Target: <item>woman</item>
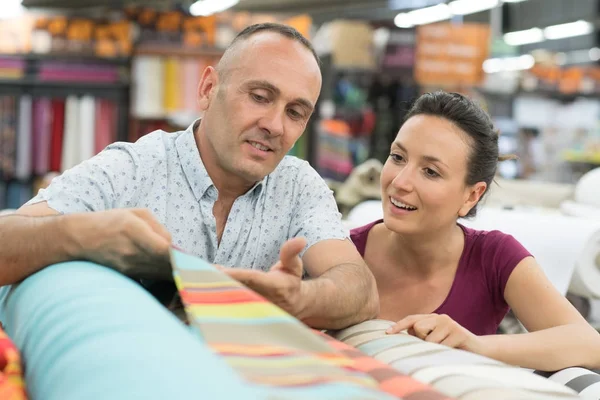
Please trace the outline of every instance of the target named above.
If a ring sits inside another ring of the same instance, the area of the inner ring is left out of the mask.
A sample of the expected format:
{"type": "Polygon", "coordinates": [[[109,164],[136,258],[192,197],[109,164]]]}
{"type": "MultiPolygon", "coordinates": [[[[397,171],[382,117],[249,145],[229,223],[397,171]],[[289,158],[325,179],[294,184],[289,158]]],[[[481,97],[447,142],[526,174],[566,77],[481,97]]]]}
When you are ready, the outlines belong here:
{"type": "Polygon", "coordinates": [[[421,96],[409,112],[392,146],[390,155],[381,173],[383,219],[353,230],[350,235],[376,278],[380,299],[380,319],[398,321],[387,333],[405,331],[424,340],[470,351],[521,367],[552,371],[571,366],[600,368],[600,336],[552,285],[529,252],[511,236],[497,231],[481,231],[470,229],[458,223],[458,218],[475,216],[478,203],[487,191],[494,177],[499,159],[498,136],[488,115],[472,101],[458,94],[438,92],[421,96]],[[530,333],[516,335],[496,335],[497,328],[510,307],[530,333]]]}

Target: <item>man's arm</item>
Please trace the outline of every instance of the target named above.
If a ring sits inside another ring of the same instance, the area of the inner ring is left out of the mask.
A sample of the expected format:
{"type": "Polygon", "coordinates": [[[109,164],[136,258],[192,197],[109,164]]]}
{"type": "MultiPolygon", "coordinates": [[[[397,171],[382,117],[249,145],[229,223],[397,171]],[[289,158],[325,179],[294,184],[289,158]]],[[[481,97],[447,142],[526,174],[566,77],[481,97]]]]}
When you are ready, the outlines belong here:
{"type": "Polygon", "coordinates": [[[301,288],[301,301],[304,302],[300,312],[298,318],[312,327],[320,329],[341,329],[377,317],[379,310],[379,302],[377,288],[374,277],[355,247],[349,240],[337,240],[333,239],[319,242],[308,249],[302,258],[306,271],[315,278],[303,281],[301,288]]]}
{"type": "Polygon", "coordinates": [[[22,207],[16,214],[0,217],[0,286],[16,283],[45,267],[60,262],[81,259],[89,260],[111,267],[130,276],[138,277],[170,279],[170,270],[168,260],[168,251],[171,239],[169,233],[155,220],[150,212],[146,210],[124,209],[96,212],[62,215],[48,206],[46,202],[22,207]]]}

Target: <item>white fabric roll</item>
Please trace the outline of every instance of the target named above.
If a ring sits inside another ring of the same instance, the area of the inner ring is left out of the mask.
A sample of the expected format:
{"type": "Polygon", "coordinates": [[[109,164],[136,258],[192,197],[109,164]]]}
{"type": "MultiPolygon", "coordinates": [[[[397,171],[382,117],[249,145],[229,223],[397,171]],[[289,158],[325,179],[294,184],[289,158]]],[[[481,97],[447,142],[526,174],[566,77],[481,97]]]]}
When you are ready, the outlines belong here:
{"type": "Polygon", "coordinates": [[[80,146],[79,159],[77,163],[84,161],[94,156],[95,144],[95,116],[96,112],[95,105],[95,99],[90,96],[85,96],[80,99],[79,108],[79,133],[80,137],[79,144],[80,146]]]}
{"type": "Polygon", "coordinates": [[[73,95],[66,98],[65,107],[65,121],[63,143],[61,163],[61,170],[65,171],[73,167],[79,163],[79,153],[81,148],[79,130],[79,115],[79,99],[73,95]]]}
{"type": "Polygon", "coordinates": [[[132,72],[132,86],[133,90],[132,101],[133,101],[132,110],[133,115],[138,118],[162,118],[165,113],[163,106],[164,92],[164,66],[163,61],[160,57],[154,56],[138,56],[134,58],[132,72]]]}

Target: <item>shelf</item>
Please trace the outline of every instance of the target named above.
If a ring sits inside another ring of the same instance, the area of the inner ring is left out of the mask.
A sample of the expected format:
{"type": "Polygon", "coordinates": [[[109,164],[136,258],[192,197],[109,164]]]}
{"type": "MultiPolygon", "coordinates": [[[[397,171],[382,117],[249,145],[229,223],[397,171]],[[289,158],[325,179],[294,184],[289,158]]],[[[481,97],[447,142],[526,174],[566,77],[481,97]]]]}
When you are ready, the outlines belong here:
{"type": "Polygon", "coordinates": [[[68,88],[75,88],[79,89],[83,88],[87,89],[116,90],[128,89],[130,84],[122,82],[115,83],[93,82],[54,81],[43,81],[32,78],[24,78],[22,79],[0,79],[0,86],[25,86],[44,87],[51,88],[55,87],[68,88]]]}
{"type": "Polygon", "coordinates": [[[130,57],[117,57],[113,58],[103,57],[98,57],[91,55],[86,55],[67,53],[58,53],[44,54],[28,53],[26,54],[0,54],[0,58],[30,61],[65,61],[90,64],[96,64],[119,65],[126,66],[130,64],[130,57]]]}
{"type": "Polygon", "coordinates": [[[134,51],[134,55],[146,55],[167,56],[190,57],[219,57],[223,55],[225,49],[211,48],[187,48],[179,46],[167,44],[144,44],[136,47],[134,51]]]}

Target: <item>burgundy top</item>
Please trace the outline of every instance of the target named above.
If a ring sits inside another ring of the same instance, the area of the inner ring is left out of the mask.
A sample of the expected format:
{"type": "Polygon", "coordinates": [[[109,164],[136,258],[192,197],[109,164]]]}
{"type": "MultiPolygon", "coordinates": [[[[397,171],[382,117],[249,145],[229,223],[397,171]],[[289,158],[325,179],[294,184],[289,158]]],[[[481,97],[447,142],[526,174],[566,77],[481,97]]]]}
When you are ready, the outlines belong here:
{"type": "MultiPolygon", "coordinates": [[[[472,229],[459,224],[465,235],[464,247],[452,286],[446,299],[433,313],[445,314],[476,335],[487,335],[496,333],[500,323],[510,309],[504,298],[504,290],[511,273],[520,261],[531,255],[513,236],[497,231],[484,231],[472,229]]],[[[373,226],[384,221],[380,220],[361,227],[351,230],[351,238],[360,253],[364,255],[369,232],[373,226]]]]}

